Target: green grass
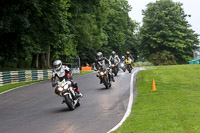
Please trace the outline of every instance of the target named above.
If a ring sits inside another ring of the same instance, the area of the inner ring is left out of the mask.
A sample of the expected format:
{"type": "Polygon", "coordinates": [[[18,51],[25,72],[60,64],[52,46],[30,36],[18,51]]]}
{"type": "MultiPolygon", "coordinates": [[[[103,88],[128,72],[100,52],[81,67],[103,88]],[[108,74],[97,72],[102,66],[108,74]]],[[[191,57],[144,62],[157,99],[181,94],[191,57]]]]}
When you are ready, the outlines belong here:
{"type": "Polygon", "coordinates": [[[134,65],[135,67],[146,66],[153,66],[153,64],[149,62],[143,62],[139,61],[141,62],[135,62],[134,65]]]}
{"type": "MultiPolygon", "coordinates": [[[[0,86],[0,93],[14,88],[22,86],[29,84],[35,83],[47,80],[48,80],[50,79],[47,79],[43,80],[39,80],[27,82],[22,82],[14,84],[4,85],[5,86],[0,86]]],[[[84,75],[90,73],[94,72],[92,71],[81,71],[81,73],[79,74],[74,74],[74,76],[84,75]]]]}
{"type": "Polygon", "coordinates": [[[88,74],[93,72],[95,71],[81,71],[80,74],[76,74],[73,76],[76,76],[88,74]]]}
{"type": "Polygon", "coordinates": [[[200,133],[200,65],[177,65],[175,66],[171,66],[145,67],[148,69],[145,71],[140,71],[137,75],[137,90],[138,92],[131,114],[119,129],[114,132],[119,133],[200,133]],[[152,79],[153,78],[155,79],[157,91],[151,91],[152,79]]]}

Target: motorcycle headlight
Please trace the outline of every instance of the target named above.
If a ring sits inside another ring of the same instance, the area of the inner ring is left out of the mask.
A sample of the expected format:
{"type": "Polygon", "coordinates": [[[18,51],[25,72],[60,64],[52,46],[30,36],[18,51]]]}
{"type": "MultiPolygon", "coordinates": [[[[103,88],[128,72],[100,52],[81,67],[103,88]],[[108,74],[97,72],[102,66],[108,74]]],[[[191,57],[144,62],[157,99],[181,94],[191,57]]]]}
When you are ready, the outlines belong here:
{"type": "Polygon", "coordinates": [[[121,64],[122,68],[124,65],[125,64],[121,64]]]}
{"type": "Polygon", "coordinates": [[[64,89],[67,89],[68,88],[68,84],[67,83],[64,87],[64,89]]]}
{"type": "Polygon", "coordinates": [[[100,75],[104,75],[104,73],[102,72],[100,72],[100,75]]]}
{"type": "Polygon", "coordinates": [[[63,91],[63,88],[61,87],[58,88],[59,91],[63,91]]]}
{"type": "Polygon", "coordinates": [[[112,68],[113,67],[116,65],[112,64],[112,68]]]}

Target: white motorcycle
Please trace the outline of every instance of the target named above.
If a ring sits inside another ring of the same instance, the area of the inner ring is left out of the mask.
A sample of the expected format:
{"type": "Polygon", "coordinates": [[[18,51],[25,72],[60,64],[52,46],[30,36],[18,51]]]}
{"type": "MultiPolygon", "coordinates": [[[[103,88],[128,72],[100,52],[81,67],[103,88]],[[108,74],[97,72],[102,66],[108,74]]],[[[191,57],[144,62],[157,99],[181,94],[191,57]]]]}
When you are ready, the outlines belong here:
{"type": "Polygon", "coordinates": [[[64,78],[60,83],[58,80],[57,84],[57,88],[56,86],[55,90],[57,93],[55,94],[59,94],[62,98],[63,96],[63,100],[67,105],[70,110],[74,110],[76,106],[80,106],[80,98],[77,98],[76,95],[77,92],[75,92],[73,86],[72,88],[72,84],[70,80],[67,80],[67,82],[64,78]]]}
{"type": "Polygon", "coordinates": [[[120,67],[123,71],[124,73],[126,70],[126,63],[125,62],[121,62],[120,65],[120,67]]]}

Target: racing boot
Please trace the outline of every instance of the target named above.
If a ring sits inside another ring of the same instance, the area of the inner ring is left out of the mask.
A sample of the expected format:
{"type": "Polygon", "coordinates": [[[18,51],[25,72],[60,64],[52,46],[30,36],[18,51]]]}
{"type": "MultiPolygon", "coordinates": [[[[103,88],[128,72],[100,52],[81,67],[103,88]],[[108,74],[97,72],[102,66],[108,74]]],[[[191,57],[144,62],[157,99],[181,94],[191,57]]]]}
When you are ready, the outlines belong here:
{"type": "Polygon", "coordinates": [[[83,97],[82,92],[81,94],[79,90],[76,94],[76,98],[82,97],[81,98],[83,97]]]}
{"type": "Polygon", "coordinates": [[[82,92],[81,94],[77,85],[78,84],[73,82],[73,86],[76,93],[76,98],[83,97],[82,92]]]}
{"type": "Polygon", "coordinates": [[[82,97],[81,98],[83,97],[82,92],[81,94],[78,88],[75,89],[76,93],[76,98],[82,97]]]}
{"type": "Polygon", "coordinates": [[[100,79],[100,84],[102,84],[102,79],[100,79]]]}
{"type": "Polygon", "coordinates": [[[115,82],[113,74],[112,75],[112,81],[115,82]]]}
{"type": "Polygon", "coordinates": [[[65,102],[65,100],[63,100],[62,103],[63,105],[65,102]]]}

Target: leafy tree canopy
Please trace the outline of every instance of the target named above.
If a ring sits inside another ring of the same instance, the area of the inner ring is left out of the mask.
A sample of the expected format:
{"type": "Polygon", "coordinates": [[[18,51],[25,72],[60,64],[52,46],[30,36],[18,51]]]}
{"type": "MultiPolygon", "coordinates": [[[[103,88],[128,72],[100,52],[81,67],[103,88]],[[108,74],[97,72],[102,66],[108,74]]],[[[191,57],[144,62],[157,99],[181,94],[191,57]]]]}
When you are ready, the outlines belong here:
{"type": "MultiPolygon", "coordinates": [[[[183,63],[187,63],[192,58],[193,54],[192,50],[196,49],[198,44],[199,44],[198,35],[191,29],[191,25],[187,22],[186,17],[189,17],[185,13],[182,7],[182,3],[176,3],[171,0],[159,0],[161,1],[157,1],[154,3],[150,3],[147,5],[147,9],[143,11],[144,18],[143,19],[143,24],[140,30],[140,51],[147,60],[148,58],[151,62],[152,60],[152,56],[156,57],[160,57],[154,55],[157,53],[161,54],[162,52],[171,54],[171,57],[175,56],[175,60],[174,58],[169,58],[166,60],[171,60],[171,62],[183,63]]],[[[155,64],[159,65],[158,63],[152,62],[155,64]]]]}

